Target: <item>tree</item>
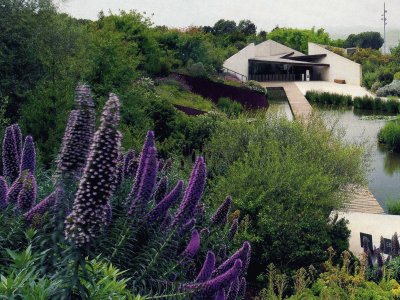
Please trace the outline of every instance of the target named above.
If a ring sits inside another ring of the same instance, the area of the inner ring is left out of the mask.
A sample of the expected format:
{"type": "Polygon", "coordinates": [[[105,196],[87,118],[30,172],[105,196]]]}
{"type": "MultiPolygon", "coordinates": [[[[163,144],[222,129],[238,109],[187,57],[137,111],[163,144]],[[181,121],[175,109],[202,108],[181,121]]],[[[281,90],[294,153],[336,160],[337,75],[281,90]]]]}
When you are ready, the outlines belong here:
{"type": "Polygon", "coordinates": [[[220,19],[215,24],[213,28],[213,33],[217,35],[230,34],[234,33],[237,29],[236,22],[232,20],[228,20],[220,19]]]}
{"type": "Polygon", "coordinates": [[[267,32],[265,30],[261,30],[258,35],[259,38],[263,40],[266,40],[267,38],[267,32]]]}
{"type": "Polygon", "coordinates": [[[384,41],[379,32],[361,32],[363,33],[356,34],[352,34],[348,36],[344,43],[344,47],[348,48],[355,47],[364,48],[379,49],[383,46],[384,41]]]}
{"type": "Polygon", "coordinates": [[[237,27],[240,32],[246,35],[251,35],[256,34],[256,29],[257,29],[256,25],[249,20],[241,20],[238,25],[238,27],[237,27]]]}

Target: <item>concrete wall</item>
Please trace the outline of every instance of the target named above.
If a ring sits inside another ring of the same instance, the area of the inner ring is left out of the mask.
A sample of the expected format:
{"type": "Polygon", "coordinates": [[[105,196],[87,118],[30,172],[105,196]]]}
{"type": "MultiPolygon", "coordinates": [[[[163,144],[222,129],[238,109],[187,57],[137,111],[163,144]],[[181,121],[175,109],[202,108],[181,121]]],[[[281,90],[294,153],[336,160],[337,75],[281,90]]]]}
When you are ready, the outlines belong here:
{"type": "Polygon", "coordinates": [[[260,57],[275,56],[282,55],[294,52],[294,56],[305,55],[300,52],[278,43],[272,40],[268,40],[255,46],[256,47],[255,54],[256,57],[260,57]]]}
{"type": "Polygon", "coordinates": [[[322,81],[328,81],[332,82],[336,79],[346,80],[346,84],[361,86],[362,72],[361,65],[350,60],[346,58],[332,52],[317,44],[309,43],[308,48],[309,55],[320,54],[326,54],[327,56],[318,61],[321,63],[325,63],[330,65],[330,67],[321,70],[322,81]]]}
{"type": "Polygon", "coordinates": [[[255,45],[256,44],[252,43],[247,46],[234,55],[229,58],[224,62],[223,67],[244,75],[248,77],[249,75],[249,64],[248,60],[255,57],[255,45]]]}

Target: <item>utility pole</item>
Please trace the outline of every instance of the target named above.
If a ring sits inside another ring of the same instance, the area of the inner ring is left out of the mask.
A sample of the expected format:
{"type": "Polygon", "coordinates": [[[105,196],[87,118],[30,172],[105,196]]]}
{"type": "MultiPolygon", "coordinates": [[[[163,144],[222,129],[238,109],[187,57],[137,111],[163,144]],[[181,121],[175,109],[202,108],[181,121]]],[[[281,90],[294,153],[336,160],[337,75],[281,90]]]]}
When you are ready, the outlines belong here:
{"type": "Polygon", "coordinates": [[[386,5],[384,1],[384,13],[382,15],[381,21],[382,20],[384,24],[384,41],[383,54],[386,54],[386,30],[387,20],[386,13],[387,15],[386,5]]]}

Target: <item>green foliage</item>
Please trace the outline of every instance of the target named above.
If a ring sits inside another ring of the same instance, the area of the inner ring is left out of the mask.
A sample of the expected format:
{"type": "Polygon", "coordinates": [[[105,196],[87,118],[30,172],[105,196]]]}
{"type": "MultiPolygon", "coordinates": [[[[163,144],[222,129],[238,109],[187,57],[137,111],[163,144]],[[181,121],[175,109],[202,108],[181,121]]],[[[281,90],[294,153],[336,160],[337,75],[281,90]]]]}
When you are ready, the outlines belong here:
{"type": "Polygon", "coordinates": [[[188,69],[189,75],[191,75],[197,77],[202,77],[206,78],[207,76],[207,72],[204,66],[201,62],[197,62],[199,63],[195,63],[189,66],[188,69]]]}
{"type": "Polygon", "coordinates": [[[220,98],[218,101],[217,107],[220,109],[230,117],[236,117],[240,115],[244,110],[243,106],[238,102],[234,101],[229,98],[220,98]]]}
{"type": "Polygon", "coordinates": [[[304,29],[282,28],[277,27],[268,34],[268,38],[285,45],[300,52],[304,53],[308,53],[308,42],[312,42],[325,45],[340,46],[340,41],[335,41],[331,39],[329,35],[325,30],[321,28],[316,30],[314,27],[310,29],[304,29]]]}
{"type": "Polygon", "coordinates": [[[259,82],[251,80],[244,82],[245,87],[247,87],[249,89],[257,91],[266,95],[267,95],[267,92],[266,88],[262,86],[259,82]]]}
{"type": "Polygon", "coordinates": [[[355,34],[350,34],[344,43],[344,47],[349,48],[355,47],[376,49],[377,50],[381,48],[384,42],[384,41],[379,32],[361,32],[363,33],[355,34]]]}
{"type": "Polygon", "coordinates": [[[379,131],[378,136],[378,138],[379,142],[383,143],[390,149],[396,151],[400,151],[400,120],[399,118],[396,120],[388,121],[383,128],[379,131]]]}
{"type": "Polygon", "coordinates": [[[400,97],[400,80],[393,80],[393,82],[378,89],[377,91],[377,95],[381,97],[385,97],[392,96],[400,97]]]}
{"type": "Polygon", "coordinates": [[[326,105],[343,106],[349,106],[353,105],[353,100],[351,96],[346,95],[327,92],[326,92],[307,91],[306,95],[305,96],[307,100],[311,103],[326,105]]]}
{"type": "Polygon", "coordinates": [[[342,206],[346,197],[345,188],[350,184],[359,184],[364,182],[363,152],[361,148],[344,144],[339,137],[326,130],[321,119],[313,118],[305,125],[267,114],[265,118],[260,116],[250,119],[243,117],[228,123],[221,123],[206,149],[209,166],[209,175],[213,178],[209,199],[210,204],[224,192],[233,196],[235,208],[239,209],[243,215],[249,215],[251,223],[247,238],[251,235],[255,253],[253,274],[257,274],[271,262],[283,269],[294,269],[325,260],[324,250],[332,244],[334,238],[342,250],[346,249],[348,234],[341,223],[334,225],[328,221],[331,211],[342,206]]]}
{"type": "Polygon", "coordinates": [[[390,201],[385,205],[387,205],[387,209],[389,214],[394,215],[400,215],[400,201],[390,201]]]}

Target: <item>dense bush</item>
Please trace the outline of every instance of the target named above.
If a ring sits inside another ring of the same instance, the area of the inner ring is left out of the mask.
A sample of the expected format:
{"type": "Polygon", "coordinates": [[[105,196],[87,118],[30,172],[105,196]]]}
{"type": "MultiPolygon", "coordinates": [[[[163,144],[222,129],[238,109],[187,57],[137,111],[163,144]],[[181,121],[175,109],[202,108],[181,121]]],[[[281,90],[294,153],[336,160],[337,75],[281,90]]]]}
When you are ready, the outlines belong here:
{"type": "Polygon", "coordinates": [[[0,176],[0,224],[8,224],[11,229],[0,228],[0,273],[2,280],[0,292],[8,298],[39,299],[138,299],[149,296],[178,299],[199,298],[210,299],[226,290],[227,299],[244,299],[246,282],[244,278],[250,261],[251,245],[245,241],[237,252],[231,250],[232,240],[237,244],[237,218],[228,222],[231,198],[227,198],[213,214],[206,213],[204,205],[200,202],[206,182],[206,166],[202,157],[197,158],[188,183],[171,176],[171,162],[159,159],[156,151],[154,133],[149,130],[140,155],[135,155],[132,151],[122,154],[120,146],[122,135],[118,131],[120,108],[119,98],[111,93],[104,107],[98,130],[94,133],[95,122],[89,87],[83,86],[76,90],[76,109],[71,112],[63,140],[50,194],[37,203],[37,192],[42,190],[41,182],[37,185],[35,178],[35,151],[32,137],[27,137],[24,144],[19,127],[15,124],[7,128],[3,144],[4,176],[0,176]]]}
{"type": "Polygon", "coordinates": [[[267,94],[267,89],[262,86],[259,82],[251,80],[244,82],[245,87],[246,87],[252,90],[257,91],[264,94],[267,94]]]}
{"type": "Polygon", "coordinates": [[[232,101],[231,99],[227,98],[221,98],[218,100],[217,107],[220,109],[224,112],[229,116],[232,117],[232,116],[235,117],[239,116],[244,110],[242,106],[239,102],[232,101]]]}
{"type": "Polygon", "coordinates": [[[400,201],[390,201],[386,203],[388,213],[394,215],[400,215],[400,201]]]}
{"type": "Polygon", "coordinates": [[[388,121],[383,128],[379,131],[378,136],[378,138],[379,142],[384,143],[389,149],[397,151],[400,151],[400,119],[389,121],[388,121]]]}
{"type": "Polygon", "coordinates": [[[319,118],[312,119],[305,125],[267,114],[267,118],[260,116],[250,119],[243,117],[228,123],[221,123],[206,149],[206,155],[212,180],[210,194],[207,199],[211,204],[225,192],[233,196],[233,206],[249,217],[249,225],[243,236],[252,241],[255,249],[255,262],[251,269],[254,276],[259,273],[271,262],[283,269],[294,269],[314,263],[318,264],[326,259],[324,252],[330,245],[337,243],[339,251],[345,250],[347,245],[348,232],[337,229],[338,224],[330,222],[329,216],[333,210],[342,207],[346,195],[343,191],[350,184],[358,184],[364,181],[364,167],[361,148],[344,144],[339,137],[331,134],[319,118]]]}
{"type": "Polygon", "coordinates": [[[333,93],[325,92],[307,91],[306,95],[305,96],[310,103],[322,104],[325,105],[346,106],[351,106],[353,103],[352,97],[347,95],[333,93]]]}
{"type": "Polygon", "coordinates": [[[377,95],[381,97],[394,96],[400,97],[400,80],[393,80],[393,82],[378,89],[377,91],[377,95]]]}

